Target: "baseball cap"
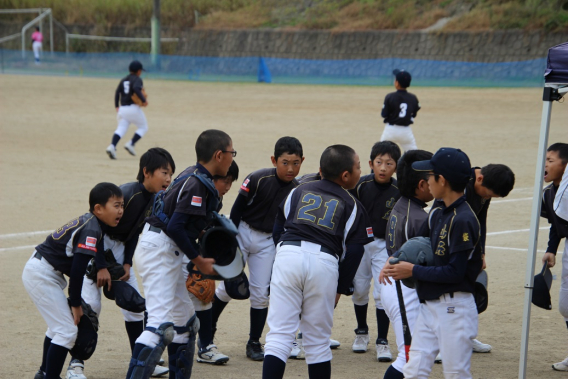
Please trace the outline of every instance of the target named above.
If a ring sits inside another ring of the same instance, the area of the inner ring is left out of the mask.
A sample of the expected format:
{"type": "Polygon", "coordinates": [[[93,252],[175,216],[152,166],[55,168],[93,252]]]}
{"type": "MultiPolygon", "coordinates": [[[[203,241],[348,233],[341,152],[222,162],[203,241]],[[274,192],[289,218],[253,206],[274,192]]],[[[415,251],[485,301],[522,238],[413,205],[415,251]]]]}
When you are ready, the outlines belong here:
{"type": "Polygon", "coordinates": [[[132,72],[138,72],[136,71],[141,70],[145,71],[141,62],[135,60],[131,62],[129,66],[129,71],[132,72]]]}
{"type": "Polygon", "coordinates": [[[417,171],[432,171],[436,174],[441,175],[447,180],[451,182],[462,183],[467,182],[471,176],[471,167],[469,158],[464,152],[459,149],[445,147],[439,149],[430,160],[419,161],[412,163],[412,168],[417,171]]]}
{"type": "Polygon", "coordinates": [[[393,74],[400,85],[401,86],[405,88],[409,87],[412,79],[411,75],[409,72],[402,69],[395,69],[394,71],[393,69],[393,74]]]}
{"type": "Polygon", "coordinates": [[[548,310],[552,309],[550,290],[553,278],[550,269],[548,269],[548,265],[545,261],[542,271],[534,277],[534,280],[532,296],[532,303],[537,306],[544,309],[548,310]]]}

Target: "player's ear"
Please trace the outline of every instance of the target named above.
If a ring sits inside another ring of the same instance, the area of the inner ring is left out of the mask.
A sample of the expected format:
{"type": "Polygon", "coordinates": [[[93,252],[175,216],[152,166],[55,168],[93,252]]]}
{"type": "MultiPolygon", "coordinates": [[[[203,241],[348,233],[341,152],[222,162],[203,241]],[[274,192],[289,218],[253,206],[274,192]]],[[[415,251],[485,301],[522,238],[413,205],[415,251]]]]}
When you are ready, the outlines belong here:
{"type": "Polygon", "coordinates": [[[277,159],[273,156],[271,156],[271,161],[274,167],[276,167],[277,163],[277,159]]]}
{"type": "Polygon", "coordinates": [[[369,166],[372,170],[373,168],[373,160],[369,160],[369,166]]]}
{"type": "Polygon", "coordinates": [[[483,181],[484,176],[482,174],[478,174],[480,175],[476,176],[476,182],[479,184],[481,184],[483,181]]]}
{"type": "Polygon", "coordinates": [[[148,167],[143,167],[143,174],[145,179],[147,179],[151,177],[153,173],[150,172],[147,168],[148,167]]]}
{"type": "Polygon", "coordinates": [[[302,157],[301,159],[301,163],[303,163],[305,159],[305,157],[302,157]]]}

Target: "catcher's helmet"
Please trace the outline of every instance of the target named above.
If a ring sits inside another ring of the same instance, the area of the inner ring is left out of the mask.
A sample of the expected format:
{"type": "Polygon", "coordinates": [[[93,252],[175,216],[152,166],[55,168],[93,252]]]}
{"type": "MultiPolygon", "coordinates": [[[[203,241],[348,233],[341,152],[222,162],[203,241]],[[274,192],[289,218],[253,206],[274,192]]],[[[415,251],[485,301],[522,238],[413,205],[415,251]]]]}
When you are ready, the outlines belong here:
{"type": "Polygon", "coordinates": [[[138,313],[146,311],[145,300],[128,282],[117,280],[112,282],[111,288],[109,291],[107,286],[103,286],[104,296],[111,300],[115,300],[116,304],[121,308],[131,312],[138,313]]]}
{"type": "MultiPolygon", "coordinates": [[[[395,264],[399,261],[403,261],[412,263],[416,265],[425,266],[434,266],[434,257],[431,245],[430,238],[424,237],[415,237],[406,241],[396,253],[396,257],[389,259],[390,264],[395,264]]],[[[412,277],[401,280],[409,288],[415,288],[415,281],[412,277]]]]}
{"type": "Polygon", "coordinates": [[[90,358],[95,351],[98,339],[98,319],[97,314],[93,311],[91,307],[82,300],[82,304],[83,314],[77,326],[78,328],[78,334],[73,348],[70,350],[72,357],[82,360],[86,360],[90,358]]]}
{"type": "Polygon", "coordinates": [[[248,278],[244,272],[236,278],[231,280],[224,280],[225,288],[226,292],[232,299],[243,300],[250,298],[250,292],[248,278]]]}
{"type": "Polygon", "coordinates": [[[483,312],[487,309],[488,303],[488,293],[487,289],[488,283],[488,276],[485,270],[482,270],[478,276],[475,283],[475,288],[474,297],[478,313],[479,314],[483,312]]]}

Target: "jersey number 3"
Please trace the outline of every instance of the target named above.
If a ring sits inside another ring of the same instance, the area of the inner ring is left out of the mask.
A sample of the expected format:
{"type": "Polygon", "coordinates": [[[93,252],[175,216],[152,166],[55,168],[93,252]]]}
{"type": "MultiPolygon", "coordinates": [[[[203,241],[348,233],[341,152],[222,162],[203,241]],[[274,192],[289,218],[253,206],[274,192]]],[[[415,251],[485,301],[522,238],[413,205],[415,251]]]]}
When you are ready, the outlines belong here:
{"type": "Polygon", "coordinates": [[[303,192],[299,204],[305,204],[299,208],[295,221],[299,223],[308,224],[315,226],[329,233],[335,232],[337,225],[337,220],[341,216],[343,208],[343,202],[330,196],[316,194],[308,192],[303,192]]]}
{"type": "Polygon", "coordinates": [[[400,105],[400,109],[399,116],[400,118],[404,118],[406,116],[407,112],[408,104],[406,103],[401,103],[400,105]]]}

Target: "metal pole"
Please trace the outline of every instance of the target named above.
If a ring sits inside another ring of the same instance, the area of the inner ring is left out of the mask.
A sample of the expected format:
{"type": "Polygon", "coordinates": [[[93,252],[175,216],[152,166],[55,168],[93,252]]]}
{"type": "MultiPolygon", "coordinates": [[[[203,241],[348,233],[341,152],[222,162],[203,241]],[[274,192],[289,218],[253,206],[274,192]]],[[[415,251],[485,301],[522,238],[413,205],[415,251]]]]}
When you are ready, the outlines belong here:
{"type": "Polygon", "coordinates": [[[53,56],[54,49],[53,30],[53,21],[52,12],[50,8],[49,13],[50,21],[50,43],[51,53],[53,56]]]}
{"type": "Polygon", "coordinates": [[[160,55],[161,51],[160,40],[160,0],[154,0],[153,15],[151,21],[151,32],[152,36],[151,49],[152,65],[159,69],[160,67],[160,55]]]}
{"type": "Polygon", "coordinates": [[[21,37],[21,41],[22,55],[22,59],[25,59],[26,52],[25,51],[25,32],[26,31],[22,30],[21,37]]]}
{"type": "Polygon", "coordinates": [[[530,226],[529,241],[529,245],[527,253],[527,261],[525,283],[525,293],[523,313],[522,332],[520,357],[519,366],[519,379],[526,379],[527,358],[532,298],[535,265],[538,239],[541,204],[542,200],[544,169],[549,132],[552,103],[553,99],[547,96],[547,91],[550,95],[552,88],[544,88],[543,105],[539,143],[537,152],[537,161],[533,194],[533,201],[530,226]]]}
{"type": "Polygon", "coordinates": [[[66,51],[66,55],[70,54],[69,53],[69,33],[66,32],[65,35],[66,51]]]}

